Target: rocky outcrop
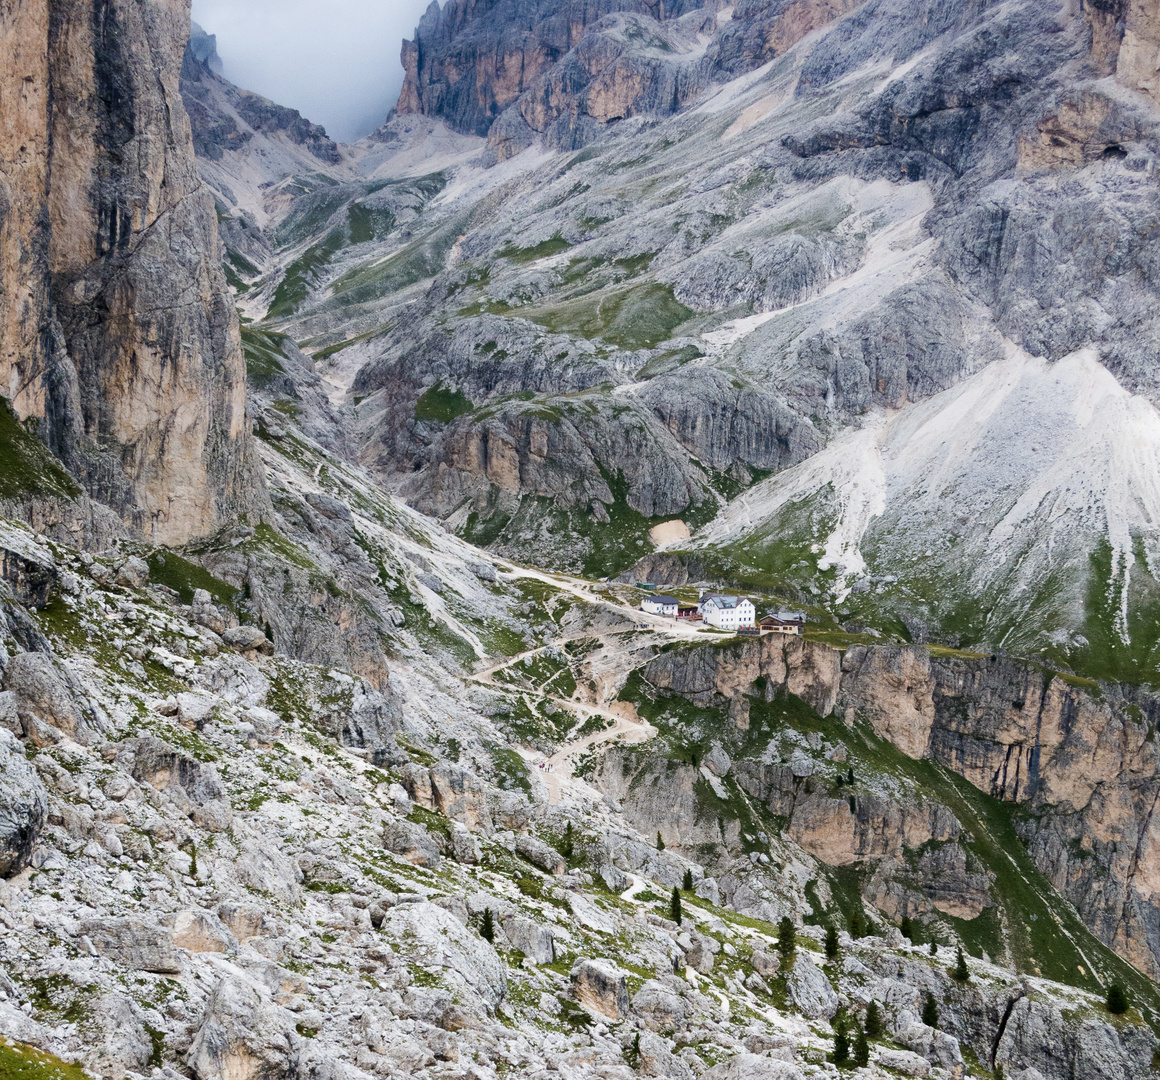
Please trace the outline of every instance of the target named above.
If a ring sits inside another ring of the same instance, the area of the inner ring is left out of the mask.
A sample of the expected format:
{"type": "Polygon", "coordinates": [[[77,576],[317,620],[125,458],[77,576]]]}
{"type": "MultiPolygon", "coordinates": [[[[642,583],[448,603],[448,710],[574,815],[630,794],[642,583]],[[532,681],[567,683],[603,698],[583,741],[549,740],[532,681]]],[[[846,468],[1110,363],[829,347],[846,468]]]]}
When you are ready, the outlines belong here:
{"type": "Polygon", "coordinates": [[[829,1020],[838,1009],[839,1000],[827,978],[808,954],[799,951],[794,957],[786,982],[788,994],[804,1015],[814,1020],[829,1020]]]}
{"type": "Polygon", "coordinates": [[[609,960],[578,958],[571,969],[572,989],[576,999],[583,1007],[612,1021],[619,1021],[628,1014],[628,1002],[626,974],[609,960]]]}
{"type": "Polygon", "coordinates": [[[0,879],[19,873],[29,865],[35,847],[46,821],[47,811],[47,793],[32,766],[25,758],[22,746],[10,732],[0,726],[0,879]]]}
{"type": "Polygon", "coordinates": [[[611,11],[647,11],[641,0],[599,0],[595,3],[554,0],[455,0],[442,8],[432,4],[417,27],[414,40],[403,42],[402,61],[406,76],[396,109],[401,113],[420,113],[441,118],[453,129],[485,136],[498,115],[577,44],[587,27],[611,11]]]}
{"type": "Polygon", "coordinates": [[[832,648],[794,636],[768,635],[753,640],[731,641],[712,647],[678,648],[662,654],[643,668],[643,677],[658,689],[675,691],[697,704],[704,705],[751,692],[760,680],[769,701],[778,691],[787,692],[806,701],[823,716],[833,712],[838,693],[841,659],[840,654],[832,648]]]}
{"type": "Polygon", "coordinates": [[[173,975],[182,972],[182,961],[166,929],[129,918],[86,920],[79,928],[98,953],[131,970],[173,975]]]}
{"type": "Polygon", "coordinates": [[[272,1002],[263,988],[238,976],[227,976],[219,981],[209,998],[204,1019],[185,1059],[198,1080],[255,1080],[266,1077],[288,1080],[298,1075],[298,1063],[303,1039],[295,1032],[296,1023],[293,1014],[272,1002]]]}
{"type": "Polygon", "coordinates": [[[135,779],[163,792],[201,827],[215,831],[228,829],[231,819],[231,810],[214,765],[202,762],[152,736],[143,736],[119,751],[135,779]]]}
{"type": "Polygon", "coordinates": [[[206,534],[234,513],[263,503],[245,416],[244,373],[236,316],[219,267],[219,244],[212,201],[200,186],[177,82],[189,25],[189,6],[181,0],[117,0],[94,14],[91,5],[68,2],[20,5],[0,23],[0,38],[10,59],[0,93],[7,102],[5,134],[0,141],[3,219],[0,229],[0,382],[19,419],[38,422],[40,434],[94,498],[111,506],[139,535],[171,544],[206,534]]]}
{"type": "MultiPolygon", "coordinates": [[[[824,717],[834,711],[852,727],[862,721],[912,759],[932,759],[996,798],[1026,806],[1033,814],[1019,828],[1038,866],[1079,911],[1095,934],[1146,973],[1160,970],[1160,924],[1151,901],[1160,871],[1148,838],[1156,828],[1155,799],[1160,790],[1160,759],[1150,734],[1160,708],[1150,694],[1095,694],[1095,688],[1027,661],[1003,656],[938,655],[921,646],[853,646],[842,654],[818,643],[772,636],[757,640],[671,650],[650,662],[641,672],[656,689],[680,694],[696,704],[727,710],[733,727],[743,733],[748,725],[745,695],[771,700],[785,690],[807,701],[824,717]]],[[[912,902],[897,884],[899,875],[910,878],[930,906],[960,918],[975,918],[989,903],[990,880],[969,860],[959,841],[963,828],[951,810],[936,802],[898,800],[868,793],[842,797],[811,789],[812,764],[806,759],[779,762],[733,759],[728,774],[747,794],[787,821],[786,833],[805,850],[832,866],[885,860],[866,889],[881,909],[901,917],[912,902]],[[916,875],[903,868],[904,852],[919,852],[916,875]]],[[[643,832],[667,828],[666,842],[689,844],[737,840],[701,819],[694,770],[657,762],[643,764],[608,754],[601,781],[643,832]]]]}

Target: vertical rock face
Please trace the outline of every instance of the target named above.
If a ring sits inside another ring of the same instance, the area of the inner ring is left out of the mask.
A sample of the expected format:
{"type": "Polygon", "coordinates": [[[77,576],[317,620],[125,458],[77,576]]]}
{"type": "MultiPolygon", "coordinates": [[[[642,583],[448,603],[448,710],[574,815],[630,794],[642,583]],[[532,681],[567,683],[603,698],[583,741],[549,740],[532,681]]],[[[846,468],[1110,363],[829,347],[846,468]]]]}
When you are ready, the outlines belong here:
{"type": "Polygon", "coordinates": [[[1146,0],[1084,0],[1084,7],[1092,27],[1092,50],[1094,58],[1106,70],[1115,74],[1119,82],[1131,89],[1147,95],[1160,106],[1160,8],[1146,0]]]}
{"type": "Polygon", "coordinates": [[[434,1],[421,20],[413,41],[404,41],[402,55],[406,77],[397,108],[400,113],[421,113],[439,117],[458,130],[485,135],[500,112],[514,101],[532,82],[572,48],[588,25],[611,11],[648,11],[648,5],[638,0],[583,0],[566,4],[556,0],[452,0],[442,10],[434,1]]]}
{"type": "Polygon", "coordinates": [[[39,421],[41,434],[95,498],[113,507],[134,530],[157,541],[175,543],[213,530],[221,519],[249,505],[255,485],[245,415],[245,374],[236,316],[221,272],[214,207],[198,176],[178,82],[189,25],[188,0],[37,0],[0,10],[0,39],[8,59],[0,78],[3,118],[0,134],[0,386],[21,419],[39,421]]]}

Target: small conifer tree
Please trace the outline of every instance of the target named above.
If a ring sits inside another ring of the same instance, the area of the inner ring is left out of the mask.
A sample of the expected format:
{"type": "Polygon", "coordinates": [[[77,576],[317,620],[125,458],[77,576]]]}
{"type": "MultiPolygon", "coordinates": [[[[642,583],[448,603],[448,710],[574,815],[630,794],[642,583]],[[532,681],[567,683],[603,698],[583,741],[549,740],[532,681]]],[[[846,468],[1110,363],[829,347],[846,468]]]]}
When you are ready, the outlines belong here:
{"type": "Polygon", "coordinates": [[[694,888],[694,883],[691,869],[687,869],[685,872],[682,887],[685,892],[692,892],[694,888]]]}
{"type": "Polygon", "coordinates": [[[856,1032],[853,1047],[853,1059],[856,1066],[861,1067],[866,1067],[869,1063],[870,1052],[869,1043],[865,1031],[859,1027],[856,1032]]]}
{"type": "Polygon", "coordinates": [[[961,983],[969,982],[970,974],[961,944],[957,949],[956,964],[953,974],[954,979],[961,983]]]}
{"type": "Polygon", "coordinates": [[[640,1040],[640,1033],[637,1032],[630,1047],[624,1051],[624,1058],[631,1069],[639,1069],[641,1057],[640,1040]]]}
{"type": "Polygon", "coordinates": [[[674,887],[672,891],[670,906],[671,919],[679,925],[682,923],[682,906],[680,890],[674,887]]]}
{"type": "Polygon", "coordinates": [[[1109,1012],[1116,1015],[1120,1015],[1128,1011],[1130,1004],[1126,990],[1118,983],[1112,983],[1107,990],[1106,1005],[1109,1012]]]}
{"type": "Polygon", "coordinates": [[[665,844],[662,835],[658,829],[657,835],[656,846],[658,851],[662,851],[665,850],[665,844]]]}
{"type": "Polygon", "coordinates": [[[913,941],[913,925],[909,916],[904,916],[901,921],[900,930],[904,938],[913,941]]]}
{"type": "Polygon", "coordinates": [[[850,1050],[849,1038],[844,1026],[839,1026],[835,1032],[835,1038],[833,1056],[833,1063],[840,1066],[849,1062],[850,1050]]]}
{"type": "Polygon", "coordinates": [[[848,920],[850,936],[856,939],[863,937],[863,919],[860,913],[855,912],[848,920]]]}
{"type": "Polygon", "coordinates": [[[931,940],[929,947],[929,953],[932,957],[937,956],[939,947],[937,942],[935,940],[931,940]]]}
{"type": "Polygon", "coordinates": [[[790,956],[794,953],[796,946],[796,931],[793,920],[787,915],[780,920],[778,930],[778,950],[784,958],[790,956]]]}
{"type": "Polygon", "coordinates": [[[839,942],[837,930],[831,925],[826,930],[824,946],[826,955],[828,959],[833,960],[837,958],[839,954],[839,942]]]}
{"type": "Polygon", "coordinates": [[[198,877],[197,853],[196,844],[191,844],[190,855],[190,868],[189,875],[196,880],[198,877]]]}
{"type": "Polygon", "coordinates": [[[480,936],[489,943],[493,943],[495,938],[494,919],[493,914],[490,908],[486,908],[484,912],[480,929],[480,936]]]}
{"type": "Polygon", "coordinates": [[[883,1033],[883,1028],[880,1008],[876,1001],[871,1001],[867,1007],[865,1021],[865,1032],[868,1038],[880,1038],[883,1033]]]}
{"type": "Polygon", "coordinates": [[[939,1013],[937,1004],[932,994],[928,993],[922,1010],[921,1019],[923,1023],[932,1028],[938,1028],[939,1013]]]}
{"type": "Polygon", "coordinates": [[[850,767],[847,774],[847,782],[849,785],[853,785],[855,781],[854,776],[854,772],[852,767],[850,767]]]}

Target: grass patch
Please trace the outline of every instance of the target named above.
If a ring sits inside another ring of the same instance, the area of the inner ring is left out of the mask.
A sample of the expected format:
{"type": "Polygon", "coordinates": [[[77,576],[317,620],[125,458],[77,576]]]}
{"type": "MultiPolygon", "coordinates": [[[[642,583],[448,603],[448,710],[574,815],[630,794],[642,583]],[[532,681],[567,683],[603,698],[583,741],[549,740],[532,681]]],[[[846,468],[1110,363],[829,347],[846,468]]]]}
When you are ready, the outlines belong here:
{"type": "Polygon", "coordinates": [[[27,1046],[0,1041],[0,1080],[89,1080],[80,1065],[70,1065],[55,1057],[27,1046]]]}
{"type": "Polygon", "coordinates": [[[171,551],[156,549],[147,556],[151,581],[173,589],[185,604],[191,604],[195,590],[202,589],[210,593],[216,602],[232,608],[239,595],[239,590],[214,576],[202,567],[185,559],[171,551]]]}
{"type": "Polygon", "coordinates": [[[519,265],[524,265],[562,252],[570,249],[572,245],[558,234],[531,247],[519,248],[510,244],[506,246],[497,253],[497,257],[507,259],[519,265]]]}
{"type": "Polygon", "coordinates": [[[7,399],[0,398],[0,498],[17,498],[29,494],[75,498],[82,494],[82,490],[47,448],[30,429],[37,421],[20,422],[7,399]]]}
{"type": "Polygon", "coordinates": [[[469,399],[458,391],[453,391],[444,387],[439,382],[424,392],[416,402],[414,419],[422,421],[432,421],[448,425],[460,416],[470,413],[474,410],[474,405],[469,399]]]}
{"type": "Polygon", "coordinates": [[[345,246],[345,235],[342,229],[334,229],[324,240],[310,248],[289,266],[275,293],[267,313],[267,320],[292,316],[306,300],[315,286],[322,280],[322,273],[335,254],[345,246]]]}
{"type": "Polygon", "coordinates": [[[274,379],[285,372],[283,365],[285,358],[283,347],[284,343],[289,340],[287,336],[275,332],[260,330],[243,325],[241,329],[241,337],[248,378],[260,387],[268,385],[274,379]]]}
{"type": "Polygon", "coordinates": [[[555,332],[602,339],[615,346],[627,349],[651,348],[669,339],[676,328],[694,317],[694,312],[677,301],[671,287],[657,282],[615,289],[569,301],[548,308],[530,309],[520,314],[555,332]]]}

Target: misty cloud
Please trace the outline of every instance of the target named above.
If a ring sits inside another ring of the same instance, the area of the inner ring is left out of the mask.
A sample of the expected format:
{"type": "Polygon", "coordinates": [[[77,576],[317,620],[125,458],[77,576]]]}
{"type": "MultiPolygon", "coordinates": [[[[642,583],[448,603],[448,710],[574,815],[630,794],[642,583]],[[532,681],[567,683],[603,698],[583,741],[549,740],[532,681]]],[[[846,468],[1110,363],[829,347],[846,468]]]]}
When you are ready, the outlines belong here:
{"type": "Polygon", "coordinates": [[[331,136],[344,142],[359,138],[378,127],[396,101],[404,77],[399,57],[402,40],[411,35],[429,0],[194,0],[193,17],[209,34],[216,34],[226,79],[297,110],[313,122],[323,124],[331,136]]]}

